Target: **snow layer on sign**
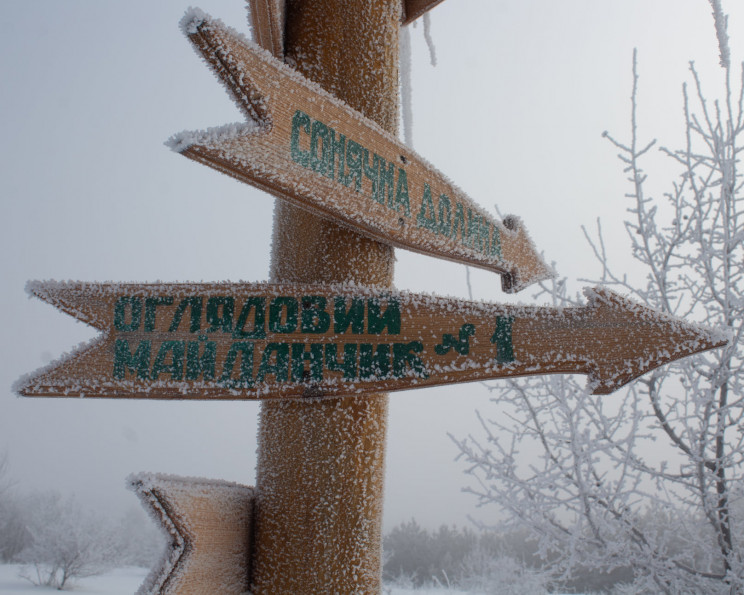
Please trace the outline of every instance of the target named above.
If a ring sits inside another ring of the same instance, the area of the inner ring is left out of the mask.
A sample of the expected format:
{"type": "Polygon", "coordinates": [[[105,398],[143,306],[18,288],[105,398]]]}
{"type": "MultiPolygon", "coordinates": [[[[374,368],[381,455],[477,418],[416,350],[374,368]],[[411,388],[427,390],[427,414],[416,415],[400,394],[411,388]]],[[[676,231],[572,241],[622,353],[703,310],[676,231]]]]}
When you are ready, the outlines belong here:
{"type": "Polygon", "coordinates": [[[167,140],[164,144],[177,153],[181,153],[193,145],[208,145],[235,138],[258,131],[262,127],[261,123],[252,120],[242,123],[231,123],[223,126],[211,127],[205,130],[196,131],[186,130],[175,134],[167,140]]]}
{"type": "Polygon", "coordinates": [[[196,7],[190,7],[185,13],[180,22],[181,30],[187,35],[196,34],[198,31],[198,26],[208,18],[208,15],[200,9],[196,7]]]}
{"type": "Polygon", "coordinates": [[[587,307],[597,307],[602,304],[619,304],[630,313],[639,318],[650,323],[654,323],[658,325],[669,324],[678,330],[686,329],[697,333],[714,343],[728,343],[734,340],[733,332],[724,328],[717,328],[679,318],[645,304],[641,304],[608,289],[600,287],[584,288],[583,293],[587,299],[587,307]]]}

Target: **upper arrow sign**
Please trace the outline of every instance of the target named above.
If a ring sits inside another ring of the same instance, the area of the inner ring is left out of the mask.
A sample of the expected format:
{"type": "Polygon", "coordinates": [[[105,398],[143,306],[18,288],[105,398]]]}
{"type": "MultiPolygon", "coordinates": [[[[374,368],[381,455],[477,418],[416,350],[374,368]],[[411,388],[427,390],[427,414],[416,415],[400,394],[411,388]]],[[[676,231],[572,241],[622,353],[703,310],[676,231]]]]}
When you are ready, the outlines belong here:
{"type": "Polygon", "coordinates": [[[25,396],[68,396],[199,399],[245,399],[360,394],[506,377],[558,373],[587,373],[594,394],[609,393],[651,369],[684,356],[725,344],[726,338],[643,307],[601,288],[588,291],[589,303],[586,307],[552,308],[487,304],[354,286],[241,284],[179,284],[127,285],[48,282],[30,284],[29,292],[106,333],[103,337],[59,363],[21,382],[16,390],[25,396]]]}
{"type": "Polygon", "coordinates": [[[504,290],[512,292],[553,275],[549,267],[545,265],[517,217],[508,217],[499,224],[431,165],[375,124],[235,32],[198,11],[191,11],[181,24],[185,32],[226,87],[249,121],[206,131],[181,133],[170,139],[169,144],[176,151],[245,182],[339,222],[385,243],[499,272],[504,290]]]}

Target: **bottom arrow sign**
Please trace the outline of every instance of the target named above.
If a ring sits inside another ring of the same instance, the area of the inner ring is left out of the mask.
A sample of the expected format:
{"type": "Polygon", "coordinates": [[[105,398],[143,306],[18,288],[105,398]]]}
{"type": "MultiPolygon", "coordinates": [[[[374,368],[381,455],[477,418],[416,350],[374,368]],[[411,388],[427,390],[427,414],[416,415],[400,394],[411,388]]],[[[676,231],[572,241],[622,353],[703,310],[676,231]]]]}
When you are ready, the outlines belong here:
{"type": "Polygon", "coordinates": [[[589,302],[584,307],[558,308],[494,304],[344,285],[202,284],[106,284],[35,282],[28,285],[29,292],[105,333],[87,346],[16,384],[16,391],[25,396],[64,396],[199,399],[254,399],[359,394],[507,377],[561,373],[587,373],[591,390],[597,395],[612,392],[640,375],[672,360],[726,344],[725,336],[638,305],[604,288],[584,290],[589,302]]]}
{"type": "Polygon", "coordinates": [[[250,531],[253,512],[254,489],[248,487],[223,481],[179,477],[167,475],[142,473],[128,477],[129,487],[135,492],[148,510],[168,533],[170,542],[160,565],[154,568],[137,591],[138,595],[175,595],[207,593],[219,593],[225,595],[241,595],[248,592],[251,537],[250,531]]]}

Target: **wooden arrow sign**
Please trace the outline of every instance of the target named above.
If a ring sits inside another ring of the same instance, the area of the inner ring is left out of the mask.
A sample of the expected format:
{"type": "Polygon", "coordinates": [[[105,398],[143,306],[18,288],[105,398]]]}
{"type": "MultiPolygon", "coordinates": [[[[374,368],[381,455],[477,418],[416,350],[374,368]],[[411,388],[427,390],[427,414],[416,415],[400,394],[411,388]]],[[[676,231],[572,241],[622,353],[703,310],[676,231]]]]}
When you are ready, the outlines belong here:
{"type": "Polygon", "coordinates": [[[235,32],[197,10],[189,12],[182,22],[182,28],[226,87],[249,121],[201,132],[185,132],[170,138],[169,145],[177,152],[319,214],[338,221],[380,241],[419,252],[473,265],[501,273],[504,290],[512,292],[553,275],[543,262],[518,218],[509,217],[499,224],[438,171],[386,131],[235,32]]]}
{"type": "Polygon", "coordinates": [[[568,373],[587,374],[594,394],[607,394],[661,364],[727,343],[724,337],[640,306],[602,288],[586,290],[589,303],[585,307],[565,308],[501,305],[343,285],[204,284],[133,285],[39,282],[28,284],[30,293],[104,332],[101,338],[57,363],[20,382],[16,389],[23,396],[73,396],[166,399],[258,399],[360,394],[516,376],[568,373]]]}
{"type": "Polygon", "coordinates": [[[129,477],[127,483],[169,536],[168,549],[159,566],[153,569],[137,592],[140,595],[179,595],[213,593],[224,595],[241,595],[248,592],[251,557],[251,530],[254,492],[252,488],[228,482],[157,474],[140,473],[129,477]]]}

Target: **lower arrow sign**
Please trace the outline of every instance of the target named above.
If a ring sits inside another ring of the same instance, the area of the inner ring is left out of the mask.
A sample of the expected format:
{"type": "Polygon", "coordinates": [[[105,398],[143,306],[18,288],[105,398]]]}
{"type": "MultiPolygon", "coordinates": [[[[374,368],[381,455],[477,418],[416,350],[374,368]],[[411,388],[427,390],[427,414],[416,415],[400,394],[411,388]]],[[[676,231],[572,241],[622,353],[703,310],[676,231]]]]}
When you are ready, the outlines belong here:
{"type": "Polygon", "coordinates": [[[104,332],[98,340],[18,383],[15,390],[25,396],[74,396],[164,399],[248,399],[360,394],[506,377],[563,373],[587,374],[594,394],[610,393],[637,377],[669,361],[726,344],[725,336],[649,309],[600,287],[585,291],[589,303],[584,307],[560,308],[492,304],[346,285],[200,284],[107,284],[36,282],[28,285],[30,293],[104,332]]]}
{"type": "Polygon", "coordinates": [[[168,534],[170,541],[165,555],[159,566],[154,568],[138,591],[138,595],[175,595],[207,593],[219,593],[223,595],[240,595],[248,592],[250,563],[251,529],[254,490],[249,487],[223,481],[179,477],[167,475],[142,473],[130,477],[127,483],[168,534]]]}

